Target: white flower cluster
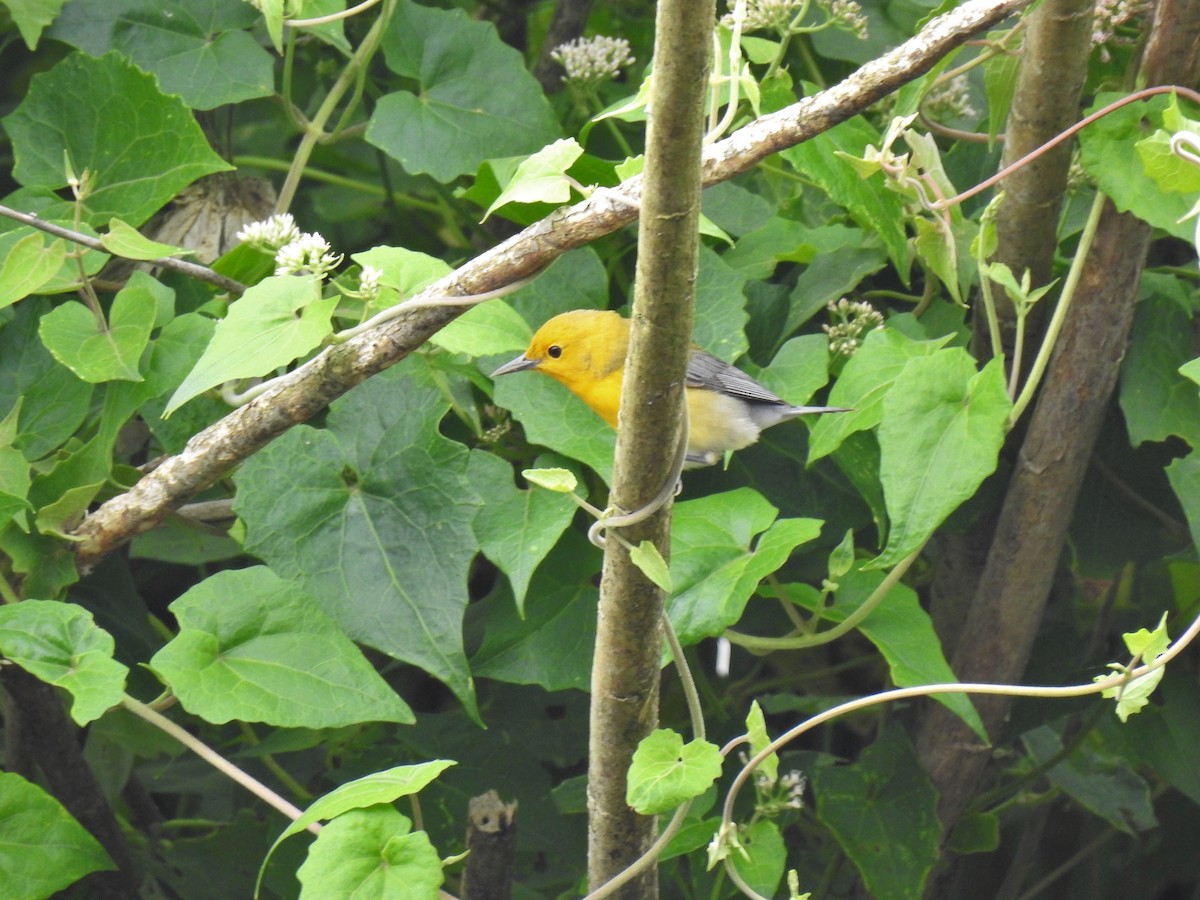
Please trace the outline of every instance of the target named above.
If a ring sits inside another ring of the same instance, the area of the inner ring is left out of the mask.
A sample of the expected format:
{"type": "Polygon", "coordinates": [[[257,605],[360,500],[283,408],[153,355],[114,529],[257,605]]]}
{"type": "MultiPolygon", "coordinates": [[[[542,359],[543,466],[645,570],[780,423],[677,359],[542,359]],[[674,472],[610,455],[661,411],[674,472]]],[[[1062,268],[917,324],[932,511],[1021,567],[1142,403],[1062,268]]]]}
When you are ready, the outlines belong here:
{"type": "MultiPolygon", "coordinates": [[[[746,0],[742,31],[770,30],[782,35],[792,32],[798,24],[797,17],[802,16],[809,5],[809,0],[746,0]]],[[[860,38],[867,38],[867,21],[857,0],[817,0],[818,5],[835,25],[853,32],[860,38]]],[[[734,14],[732,10],[720,19],[723,26],[732,29],[734,22],[734,14]]],[[[729,0],[730,8],[737,0],[729,0]]]]}
{"type": "Polygon", "coordinates": [[[868,303],[864,301],[851,301],[844,297],[835,302],[830,302],[827,306],[828,312],[838,320],[835,324],[822,326],[829,338],[830,353],[852,356],[861,345],[864,333],[870,330],[882,328],[884,324],[884,317],[868,303]]]}
{"type": "Polygon", "coordinates": [[[803,797],[806,786],[807,779],[803,772],[796,770],[792,770],[780,777],[780,786],[787,792],[786,805],[793,809],[802,809],[804,804],[803,797]]]}
{"type": "Polygon", "coordinates": [[[558,46],[551,54],[551,58],[562,65],[565,70],[563,81],[583,87],[592,87],[616,77],[622,68],[632,65],[637,60],[632,56],[629,42],[622,38],[596,36],[591,38],[581,38],[558,46]]]}
{"type": "Polygon", "coordinates": [[[969,83],[965,73],[956,76],[930,90],[925,98],[923,106],[926,112],[935,119],[941,121],[962,117],[975,119],[981,115],[971,103],[969,83]]]}
{"type": "Polygon", "coordinates": [[[827,11],[831,18],[839,27],[852,32],[860,39],[868,38],[867,20],[859,3],[854,0],[830,0],[827,5],[821,4],[827,11]]]}
{"type": "MultiPolygon", "coordinates": [[[[795,17],[807,7],[807,0],[747,0],[742,27],[742,31],[769,30],[783,33],[789,30],[795,17]]],[[[729,0],[731,11],[721,18],[721,24],[732,29],[734,22],[734,14],[732,8],[737,0],[729,0]]]]}
{"type": "Polygon", "coordinates": [[[380,288],[380,281],[383,274],[382,270],[376,268],[369,265],[364,265],[361,270],[358,297],[368,303],[378,297],[380,288]]]}
{"type": "Polygon", "coordinates": [[[756,770],[755,777],[756,785],[761,796],[759,806],[762,813],[769,815],[776,814],[786,809],[800,810],[805,806],[803,797],[807,783],[807,776],[799,770],[792,770],[775,778],[764,775],[760,770],[756,770]]]}
{"type": "Polygon", "coordinates": [[[275,256],[276,268],[275,275],[302,274],[313,274],[322,278],[338,266],[342,260],[342,255],[333,253],[329,243],[318,233],[304,233],[278,250],[275,256]]]}
{"type": "Polygon", "coordinates": [[[265,220],[248,223],[239,230],[236,235],[237,240],[264,249],[274,251],[298,239],[301,234],[290,213],[275,214],[265,220]]]}

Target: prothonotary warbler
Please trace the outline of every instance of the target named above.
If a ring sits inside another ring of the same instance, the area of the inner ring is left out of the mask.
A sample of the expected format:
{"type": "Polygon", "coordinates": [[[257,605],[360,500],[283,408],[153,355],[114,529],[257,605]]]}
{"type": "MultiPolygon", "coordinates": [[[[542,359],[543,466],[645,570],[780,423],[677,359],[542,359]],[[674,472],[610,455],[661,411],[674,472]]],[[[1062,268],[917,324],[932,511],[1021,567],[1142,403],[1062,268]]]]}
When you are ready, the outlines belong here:
{"type": "MultiPolygon", "coordinates": [[[[551,318],[537,330],[524,354],[495,370],[493,377],[528,370],[537,370],[561,382],[615,429],[630,335],[630,321],[613,311],[575,310],[551,318]]],[[[739,369],[697,348],[692,348],[686,376],[689,427],[686,462],[691,466],[713,465],[728,451],[739,450],[756,442],[762,429],[807,413],[845,412],[843,408],[791,406],[739,369]]]]}

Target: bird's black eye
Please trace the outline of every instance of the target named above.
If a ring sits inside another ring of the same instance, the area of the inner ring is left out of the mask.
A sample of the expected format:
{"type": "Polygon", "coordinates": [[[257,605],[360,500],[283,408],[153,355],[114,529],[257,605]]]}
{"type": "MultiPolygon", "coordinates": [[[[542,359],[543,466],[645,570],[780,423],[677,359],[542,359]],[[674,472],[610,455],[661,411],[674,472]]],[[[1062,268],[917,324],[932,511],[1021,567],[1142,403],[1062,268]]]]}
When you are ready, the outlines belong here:
{"type": "Polygon", "coordinates": [[[558,345],[551,345],[547,350],[547,355],[553,359],[558,359],[562,354],[562,348],[558,345]]]}

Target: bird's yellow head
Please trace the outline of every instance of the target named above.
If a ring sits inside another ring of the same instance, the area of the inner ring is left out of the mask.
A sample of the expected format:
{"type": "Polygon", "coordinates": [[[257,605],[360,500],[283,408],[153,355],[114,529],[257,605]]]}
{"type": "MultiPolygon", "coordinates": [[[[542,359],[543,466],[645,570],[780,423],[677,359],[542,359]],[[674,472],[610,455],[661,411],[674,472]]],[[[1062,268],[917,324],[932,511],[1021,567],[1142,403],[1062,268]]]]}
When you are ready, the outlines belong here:
{"type": "Polygon", "coordinates": [[[551,318],[536,331],[523,355],[502,366],[493,373],[493,377],[520,371],[535,369],[554,378],[573,390],[583,381],[602,380],[623,367],[628,346],[630,323],[613,311],[574,310],[551,318]]]}
{"type": "Polygon", "coordinates": [[[630,322],[612,311],[574,310],[551,318],[536,331],[523,355],[502,366],[492,373],[493,377],[528,370],[537,370],[559,381],[615,427],[630,331],[630,322]]]}

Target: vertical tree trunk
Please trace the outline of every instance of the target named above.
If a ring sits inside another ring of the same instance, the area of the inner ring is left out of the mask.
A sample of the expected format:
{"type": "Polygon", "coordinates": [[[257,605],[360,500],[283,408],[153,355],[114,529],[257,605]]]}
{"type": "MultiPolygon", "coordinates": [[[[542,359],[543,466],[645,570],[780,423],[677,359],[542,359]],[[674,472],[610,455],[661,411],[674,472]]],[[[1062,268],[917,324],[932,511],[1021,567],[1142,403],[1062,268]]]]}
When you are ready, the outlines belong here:
{"type": "MultiPolygon", "coordinates": [[[[680,412],[693,317],[700,205],[700,158],[703,116],[715,6],[712,0],[659,0],[656,37],[632,333],[620,412],[611,504],[626,511],[638,510],[656,496],[671,477],[670,462],[679,439],[680,412]]],[[[611,537],[605,553],[593,674],[588,796],[589,818],[589,880],[592,890],[607,882],[643,854],[656,837],[656,819],[635,814],[625,800],[628,767],[636,744],[657,725],[663,595],[631,562],[625,549],[611,537]]],[[[669,554],[669,505],[641,524],[621,530],[632,544],[648,539],[669,554]]],[[[617,896],[642,899],[658,896],[653,869],[623,887],[617,896]]]]}

